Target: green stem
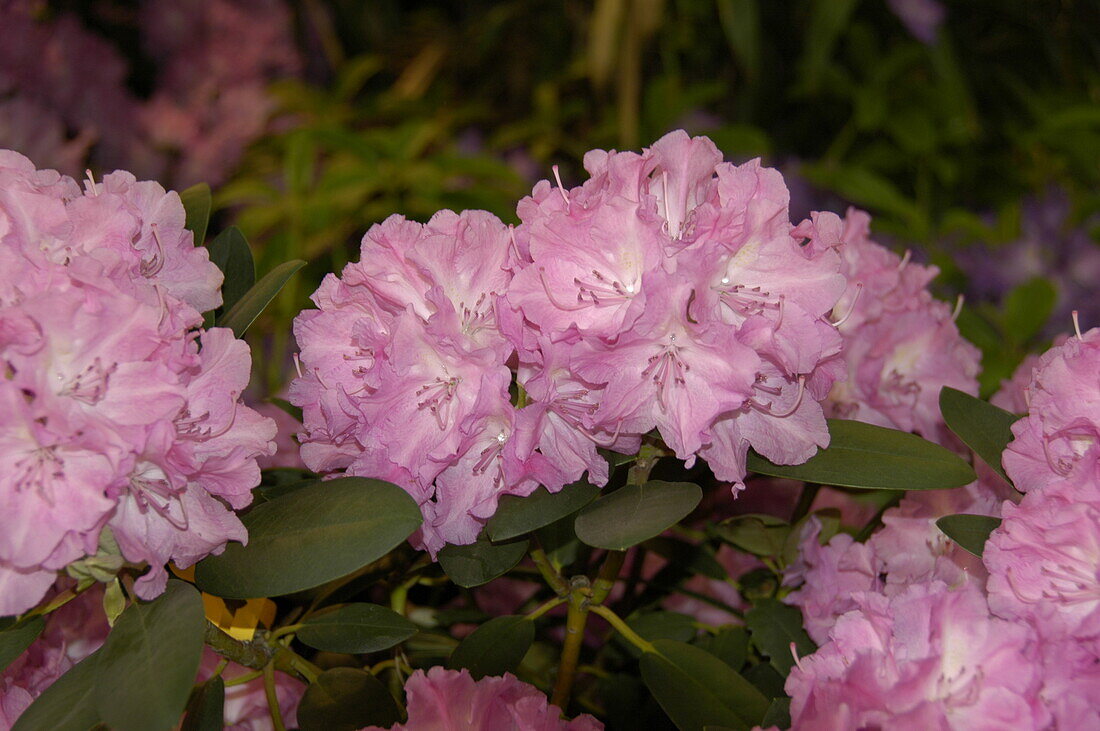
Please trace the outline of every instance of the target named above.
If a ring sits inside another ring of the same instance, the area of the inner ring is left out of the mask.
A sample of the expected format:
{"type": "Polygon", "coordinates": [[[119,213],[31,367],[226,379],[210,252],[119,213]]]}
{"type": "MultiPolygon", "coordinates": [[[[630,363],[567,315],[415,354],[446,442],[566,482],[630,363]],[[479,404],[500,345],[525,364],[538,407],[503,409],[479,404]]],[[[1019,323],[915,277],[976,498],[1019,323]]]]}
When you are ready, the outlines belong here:
{"type": "Polygon", "coordinates": [[[665,453],[662,449],[652,444],[644,443],[641,447],[637,458],[633,465],[629,468],[627,476],[627,484],[641,485],[648,481],[650,473],[660,458],[665,453]]]}
{"type": "Polygon", "coordinates": [[[568,583],[553,566],[542,548],[536,545],[533,540],[533,547],[530,549],[529,554],[544,579],[559,597],[565,597],[569,595],[570,591],[570,587],[568,583]]]}
{"type": "Polygon", "coordinates": [[[609,594],[616,582],[623,565],[626,555],[624,551],[609,551],[593,585],[591,600],[592,604],[602,604],[609,594]]]}
{"type": "Polygon", "coordinates": [[[228,680],[224,680],[224,687],[231,687],[247,683],[260,677],[264,674],[264,670],[255,670],[228,680]]]}
{"type": "Polygon", "coordinates": [[[541,605],[525,616],[527,619],[532,621],[544,615],[549,611],[566,602],[568,600],[562,597],[555,597],[541,605]]]}
{"type": "Polygon", "coordinates": [[[583,643],[585,629],[589,612],[590,588],[586,577],[579,576],[572,579],[573,588],[569,595],[569,605],[563,647],[554,688],[550,702],[564,712],[567,708],[583,643]]]}
{"type": "Polygon", "coordinates": [[[626,639],[643,652],[651,653],[655,653],[656,649],[653,644],[647,641],[631,629],[617,614],[607,607],[600,605],[590,607],[591,612],[603,617],[617,631],[626,639]]]}
{"type": "Polygon", "coordinates": [[[279,706],[275,683],[274,672],[274,663],[270,662],[263,668],[264,686],[270,714],[275,731],[286,731],[279,706]]]}
{"type": "Polygon", "coordinates": [[[249,642],[239,641],[221,631],[218,627],[207,621],[205,628],[204,642],[221,656],[243,666],[258,670],[264,668],[271,660],[274,655],[275,650],[266,643],[263,633],[257,632],[255,639],[249,642]]]}

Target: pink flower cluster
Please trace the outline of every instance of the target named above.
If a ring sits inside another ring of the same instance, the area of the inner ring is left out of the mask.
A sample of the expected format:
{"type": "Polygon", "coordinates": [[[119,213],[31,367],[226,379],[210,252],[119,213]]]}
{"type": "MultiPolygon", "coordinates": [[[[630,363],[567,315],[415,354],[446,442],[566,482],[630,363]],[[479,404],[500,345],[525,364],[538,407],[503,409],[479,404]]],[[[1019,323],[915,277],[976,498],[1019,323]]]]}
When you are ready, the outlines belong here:
{"type": "MultiPolygon", "coordinates": [[[[475,681],[467,670],[448,670],[437,666],[426,671],[416,670],[406,683],[408,722],[390,727],[395,731],[425,731],[429,729],[462,729],[470,731],[601,731],[604,726],[590,715],[582,715],[570,721],[561,718],[561,710],[550,704],[542,692],[507,673],[500,677],[487,677],[475,681]]],[[[366,731],[380,731],[379,727],[369,727],[366,731]]]]}
{"type": "Polygon", "coordinates": [[[939,412],[938,397],[945,385],[976,396],[980,352],[959,335],[950,306],[933,298],[927,287],[939,270],[910,262],[908,254],[902,258],[870,239],[870,216],[851,208],[844,220],[829,212],[814,213],[795,232],[809,238],[812,247],[826,247],[845,242],[839,249],[848,286],[836,309],[843,316],[837,325],[844,339],[844,355],[848,377],[837,383],[829,397],[831,415],[917,433],[930,440],[946,444],[950,438],[939,412]]]}
{"type": "Polygon", "coordinates": [[[988,474],[972,486],[942,493],[910,495],[883,517],[884,527],[863,545],[842,534],[820,547],[815,530],[808,531],[791,581],[806,580],[787,600],[801,606],[810,635],[822,646],[818,652],[801,660],[787,681],[797,728],[832,728],[904,723],[923,728],[1092,728],[1100,726],[1100,477],[1098,468],[1100,329],[1066,339],[1039,358],[1027,360],[994,401],[1013,409],[1025,404],[1029,413],[1013,426],[1014,439],[1002,456],[1007,473],[1024,496],[1019,502],[1003,499],[1004,483],[988,474]],[[1003,523],[990,535],[980,561],[951,543],[933,526],[935,517],[956,513],[999,515],[1003,523]]]}
{"type": "Polygon", "coordinates": [[[83,193],[75,181],[51,171],[39,171],[22,155],[0,150],[0,406],[0,512],[5,516],[0,538],[0,616],[21,613],[38,602],[66,565],[97,552],[103,530],[109,529],[126,561],[151,565],[135,588],[146,599],[163,591],[169,559],[184,567],[246,535],[233,510],[247,506],[260,476],[255,458],[272,450],[273,423],[238,403],[250,375],[248,347],[224,329],[199,330],[201,313],[219,306],[222,275],[184,227],[185,212],[177,195],[120,171],[97,182],[90,178],[83,193]]]}
{"type": "Polygon", "coordinates": [[[827,317],[847,286],[838,254],[830,247],[802,245],[787,216],[788,193],[778,172],[753,163],[729,165],[710,141],[674,131],[641,153],[592,151],[584,157],[590,180],[569,191],[542,180],[517,208],[522,224],[512,232],[490,214],[441,212],[423,226],[394,216],[369,231],[363,241],[360,261],[327,278],[313,297],[319,309],[303,312],[294,323],[303,372],[291,387],[291,401],[304,409],[303,458],[310,469],[388,479],[404,487],[420,503],[425,519],[419,541],[433,554],[446,543],[471,544],[503,494],[527,495],[540,484],[554,491],[584,475],[601,486],[609,474],[597,446],[630,453],[653,428],[688,466],[701,455],[720,478],[742,485],[749,446],[778,463],[802,463],[829,442],[821,404],[842,369],[840,335],[827,317]]]}

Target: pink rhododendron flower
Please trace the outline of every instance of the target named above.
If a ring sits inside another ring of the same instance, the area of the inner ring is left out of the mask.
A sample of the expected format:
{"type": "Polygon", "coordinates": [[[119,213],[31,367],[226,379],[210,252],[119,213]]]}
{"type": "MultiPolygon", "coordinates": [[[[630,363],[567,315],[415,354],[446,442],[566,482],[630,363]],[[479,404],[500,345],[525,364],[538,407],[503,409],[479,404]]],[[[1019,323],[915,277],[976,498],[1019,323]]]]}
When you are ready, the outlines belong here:
{"type": "Polygon", "coordinates": [[[1067,480],[1029,491],[1018,506],[1006,501],[1003,510],[1003,522],[989,537],[982,557],[990,573],[988,586],[990,606],[998,616],[1031,623],[1044,639],[1057,640],[1071,638],[1085,645],[1100,659],[1100,484],[1089,481],[1067,480]]]}
{"type": "Polygon", "coordinates": [[[779,463],[806,461],[828,438],[819,403],[841,371],[831,364],[840,348],[839,335],[825,317],[845,289],[838,256],[831,250],[800,247],[787,216],[788,195],[780,175],[755,161],[738,167],[725,163],[711,141],[677,131],[665,136],[641,153],[592,151],[584,159],[589,181],[566,192],[543,180],[517,208],[523,223],[515,232],[521,263],[506,297],[519,322],[504,316],[505,328],[520,354],[520,382],[539,398],[554,397],[546,385],[536,382],[549,361],[564,369],[573,383],[572,426],[603,447],[626,436],[636,439],[653,428],[687,465],[702,455],[719,478],[740,484],[749,445],[779,463]]]}
{"type": "Polygon", "coordinates": [[[390,727],[396,731],[441,731],[460,728],[471,731],[600,731],[604,726],[590,715],[582,715],[570,721],[562,718],[560,709],[549,704],[542,692],[507,673],[500,677],[487,677],[475,681],[467,670],[448,670],[437,666],[425,671],[419,670],[412,674],[406,683],[408,722],[390,727]]]}
{"type": "Polygon", "coordinates": [[[883,588],[881,561],[868,544],[856,542],[849,534],[841,533],[834,536],[823,546],[819,541],[821,522],[814,516],[807,523],[802,536],[799,558],[790,568],[784,578],[784,584],[801,587],[785,597],[784,602],[801,608],[805,630],[818,645],[825,642],[838,617],[857,608],[859,596],[881,592],[883,588]]]}
{"type": "Polygon", "coordinates": [[[952,590],[941,582],[914,585],[892,598],[876,593],[857,594],[852,598],[856,607],[840,617],[828,635],[828,641],[814,654],[800,659],[787,678],[786,689],[792,698],[791,713],[794,729],[887,728],[958,729],[1046,728],[1051,716],[1039,698],[1043,675],[1034,636],[1029,627],[991,616],[980,588],[967,582],[952,590]]]}
{"type": "Polygon", "coordinates": [[[139,595],[149,599],[163,591],[169,559],[184,567],[247,536],[232,510],[246,506],[260,477],[255,458],[273,449],[274,424],[239,403],[251,369],[248,347],[223,328],[196,332],[201,310],[220,305],[221,274],[184,228],[184,211],[177,195],[119,172],[98,183],[90,180],[83,195],[73,180],[35,169],[26,157],[0,151],[0,358],[7,378],[0,380],[0,399],[7,417],[0,425],[0,503],[12,526],[0,535],[0,614],[18,614],[38,603],[59,569],[98,550],[101,530],[109,527],[125,560],[151,565],[134,586],[139,595]]]}
{"type": "Polygon", "coordinates": [[[950,307],[933,299],[926,286],[939,270],[909,262],[908,255],[902,259],[869,238],[870,216],[851,208],[844,220],[831,213],[815,213],[795,229],[795,234],[806,237],[812,250],[836,247],[844,260],[842,269],[848,278],[848,287],[834,311],[839,318],[838,327],[844,339],[844,357],[848,379],[837,382],[828,398],[832,415],[914,432],[935,442],[950,443],[952,439],[941,419],[938,403],[940,390],[946,385],[976,396],[980,351],[960,337],[950,307]]]}
{"type": "Polygon", "coordinates": [[[1012,431],[1015,438],[1008,446],[1002,460],[1007,473],[1019,490],[1026,492],[1057,482],[1077,480],[1093,483],[1100,480],[1100,385],[1095,376],[1100,365],[1100,328],[1094,328],[1082,336],[1072,337],[1040,356],[1027,389],[1028,416],[1013,424],[1012,431]]]}
{"type": "Polygon", "coordinates": [[[866,542],[881,562],[886,579],[884,590],[889,596],[913,584],[939,580],[951,587],[968,582],[983,587],[986,571],[981,559],[951,541],[936,524],[937,518],[960,513],[999,516],[1001,498],[991,486],[979,481],[965,487],[947,490],[914,491],[906,493],[899,505],[886,511],[882,517],[883,526],[866,542]]]}
{"type": "Polygon", "coordinates": [[[313,299],[320,309],[305,311],[294,321],[304,375],[292,384],[289,398],[303,409],[302,458],[311,469],[386,479],[404,487],[419,503],[426,519],[416,541],[434,554],[446,543],[472,543],[502,494],[528,494],[540,484],[564,485],[546,458],[534,450],[535,443],[509,398],[510,370],[505,364],[513,349],[498,328],[496,307],[511,278],[514,252],[507,227],[487,212],[452,213],[444,210],[423,226],[395,215],[369,231],[363,241],[361,261],[347,266],[340,278],[327,277],[313,299]]]}

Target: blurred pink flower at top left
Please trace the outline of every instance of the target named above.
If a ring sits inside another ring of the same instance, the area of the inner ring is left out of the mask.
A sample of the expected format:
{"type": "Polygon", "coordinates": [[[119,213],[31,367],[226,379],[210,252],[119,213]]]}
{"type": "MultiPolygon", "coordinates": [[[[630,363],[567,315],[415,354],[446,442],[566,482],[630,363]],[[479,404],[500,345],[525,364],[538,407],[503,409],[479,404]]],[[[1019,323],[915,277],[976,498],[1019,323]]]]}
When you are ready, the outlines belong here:
{"type": "Polygon", "coordinates": [[[164,590],[168,560],[184,567],[223,548],[228,540],[246,540],[245,529],[232,511],[248,505],[259,476],[256,458],[273,450],[274,424],[239,403],[251,370],[248,347],[225,329],[198,330],[202,312],[220,305],[222,275],[184,227],[185,212],[178,196],[121,171],[81,187],[52,171],[39,171],[22,155],[0,150],[0,400],[5,418],[0,425],[0,510],[5,516],[5,530],[0,533],[0,615],[18,614],[37,604],[63,568],[115,542],[125,561],[151,567],[134,585],[138,595],[149,599],[164,590]],[[102,541],[106,529],[116,541],[102,541]]]}

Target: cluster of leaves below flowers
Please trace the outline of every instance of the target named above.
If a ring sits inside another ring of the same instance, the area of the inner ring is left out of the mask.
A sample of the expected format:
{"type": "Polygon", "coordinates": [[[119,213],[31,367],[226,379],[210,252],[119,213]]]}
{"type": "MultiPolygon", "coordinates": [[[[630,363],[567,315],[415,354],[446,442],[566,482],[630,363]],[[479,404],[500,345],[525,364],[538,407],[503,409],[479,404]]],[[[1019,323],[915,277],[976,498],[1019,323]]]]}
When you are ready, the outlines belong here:
{"type": "Polygon", "coordinates": [[[238,403],[250,375],[248,347],[225,328],[200,329],[204,313],[220,306],[222,275],[185,227],[185,210],[178,195],[119,171],[97,182],[89,178],[83,193],[76,182],[53,171],[37,171],[30,160],[14,152],[0,151],[0,413],[0,509],[5,517],[0,539],[0,615],[20,614],[40,602],[63,568],[83,579],[109,580],[124,562],[151,566],[133,587],[139,597],[152,598],[164,590],[168,560],[185,567],[247,534],[233,511],[249,504],[260,474],[255,458],[273,450],[274,423],[238,403]]]}
{"type": "Polygon", "coordinates": [[[1021,419],[985,406],[981,428],[971,431],[952,424],[990,464],[971,487],[939,494],[910,494],[883,516],[883,528],[863,544],[842,533],[820,546],[817,523],[805,536],[800,563],[788,574],[789,583],[802,586],[786,600],[801,607],[808,631],[822,649],[798,662],[786,684],[796,728],[823,729],[901,723],[922,728],[1094,728],[1100,724],[1100,586],[1100,393],[1095,376],[1100,366],[1100,328],[1068,338],[1040,357],[1030,357],[992,401],[1010,411],[1027,412],[1021,419]],[[999,423],[1001,439],[989,436],[999,423]],[[936,522],[959,542],[949,541],[936,522]]]}

